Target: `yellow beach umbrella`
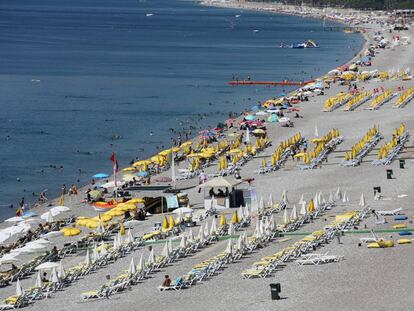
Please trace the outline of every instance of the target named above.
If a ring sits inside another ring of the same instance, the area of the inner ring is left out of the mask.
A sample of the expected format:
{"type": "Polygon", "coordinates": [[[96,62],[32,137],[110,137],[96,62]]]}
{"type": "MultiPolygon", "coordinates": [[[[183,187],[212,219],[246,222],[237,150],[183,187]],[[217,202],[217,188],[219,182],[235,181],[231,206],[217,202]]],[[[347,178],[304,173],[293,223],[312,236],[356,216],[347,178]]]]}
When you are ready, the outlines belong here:
{"type": "Polygon", "coordinates": [[[133,167],[127,167],[123,169],[122,170],[122,171],[127,172],[135,171],[136,169],[133,167]]]}
{"type": "Polygon", "coordinates": [[[121,222],[120,227],[120,231],[119,231],[121,236],[124,236],[126,231],[125,232],[125,228],[123,224],[121,222]]]}
{"type": "Polygon", "coordinates": [[[85,227],[86,227],[90,229],[94,229],[98,228],[99,224],[99,223],[100,222],[96,221],[90,219],[86,222],[85,227]]]}
{"type": "Polygon", "coordinates": [[[315,210],[314,202],[312,198],[309,203],[307,208],[308,212],[314,212],[315,210]]]}
{"type": "Polygon", "coordinates": [[[64,237],[65,236],[76,236],[80,234],[81,232],[82,231],[78,228],[71,227],[73,228],[64,228],[59,231],[63,232],[64,237]]]}
{"type": "Polygon", "coordinates": [[[221,214],[220,217],[220,226],[222,227],[226,225],[227,223],[226,216],[225,218],[224,214],[221,214]]]}
{"type": "Polygon", "coordinates": [[[119,209],[114,208],[114,209],[111,210],[105,213],[105,215],[116,216],[114,217],[118,216],[122,216],[126,213],[125,212],[119,209]]]}
{"type": "Polygon", "coordinates": [[[169,229],[175,228],[174,227],[176,224],[174,219],[172,215],[170,215],[168,221],[169,225],[169,229]]]}
{"type": "Polygon", "coordinates": [[[240,221],[240,219],[237,211],[236,209],[233,213],[231,220],[232,223],[234,224],[238,224],[240,221]]]}
{"type": "Polygon", "coordinates": [[[145,203],[144,199],[140,198],[136,198],[132,199],[126,202],[127,204],[132,203],[130,204],[145,203]]]}
{"type": "Polygon", "coordinates": [[[193,142],[192,141],[188,141],[183,143],[180,145],[180,148],[184,148],[192,145],[193,142]]]}
{"type": "Polygon", "coordinates": [[[106,214],[102,214],[100,215],[95,217],[88,220],[94,220],[99,221],[100,218],[102,222],[107,222],[111,220],[112,220],[113,217],[110,215],[106,214]]]}
{"type": "Polygon", "coordinates": [[[163,230],[167,230],[169,227],[169,223],[166,216],[165,215],[162,223],[162,228],[163,230]]]}

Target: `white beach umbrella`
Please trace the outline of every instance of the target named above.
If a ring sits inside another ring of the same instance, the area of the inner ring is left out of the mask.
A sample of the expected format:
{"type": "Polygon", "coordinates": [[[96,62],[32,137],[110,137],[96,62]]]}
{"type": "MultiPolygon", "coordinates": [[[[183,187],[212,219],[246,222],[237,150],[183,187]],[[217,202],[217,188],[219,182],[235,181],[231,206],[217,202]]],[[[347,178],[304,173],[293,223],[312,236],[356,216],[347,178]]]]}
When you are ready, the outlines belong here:
{"type": "Polygon", "coordinates": [[[315,123],[315,128],[314,133],[315,137],[319,137],[319,134],[317,125],[315,123]]]}
{"type": "Polygon", "coordinates": [[[102,218],[99,218],[97,230],[98,233],[104,233],[105,231],[104,225],[101,219],[102,218]]]}
{"type": "Polygon", "coordinates": [[[204,228],[204,236],[207,237],[211,234],[210,233],[208,222],[206,221],[204,228]]]}
{"type": "Polygon", "coordinates": [[[52,274],[51,281],[52,283],[56,283],[60,281],[59,280],[56,268],[54,267],[52,270],[52,274]]]}
{"type": "Polygon", "coordinates": [[[180,244],[179,247],[183,249],[185,249],[187,246],[187,238],[185,234],[183,234],[181,238],[180,244]]]}
{"type": "Polygon", "coordinates": [[[60,261],[57,273],[58,273],[59,278],[64,278],[66,274],[65,273],[65,272],[62,261],[60,261]]]}
{"type": "Polygon", "coordinates": [[[37,270],[50,270],[54,268],[55,270],[59,265],[60,264],[53,262],[46,262],[44,263],[43,263],[39,265],[34,269],[37,270]]]}
{"type": "Polygon", "coordinates": [[[338,187],[336,192],[335,195],[335,200],[341,200],[342,198],[342,196],[341,192],[340,187],[338,187]]]}
{"type": "Polygon", "coordinates": [[[233,234],[234,236],[235,232],[234,227],[232,222],[231,221],[228,227],[228,235],[232,236],[233,234]]]}
{"type": "Polygon", "coordinates": [[[232,254],[233,250],[233,245],[231,237],[228,242],[227,246],[225,250],[225,253],[230,254],[232,254]]]}
{"type": "Polygon", "coordinates": [[[169,257],[170,253],[169,251],[168,240],[167,240],[164,245],[161,255],[167,258],[169,257]]]}
{"type": "Polygon", "coordinates": [[[123,236],[122,236],[120,231],[118,231],[117,236],[117,240],[119,247],[121,247],[123,243],[123,236]]]}
{"type": "Polygon", "coordinates": [[[244,216],[246,219],[250,217],[250,213],[249,208],[247,202],[246,205],[244,209],[244,216]]]}
{"type": "Polygon", "coordinates": [[[347,195],[346,191],[345,191],[342,198],[342,202],[345,203],[347,202],[347,195]]]}
{"type": "Polygon", "coordinates": [[[13,264],[20,261],[21,260],[16,257],[20,255],[19,251],[14,253],[10,253],[3,255],[0,259],[0,264],[13,264]]]}
{"type": "Polygon", "coordinates": [[[18,296],[18,297],[23,295],[24,294],[24,290],[19,279],[17,279],[16,286],[16,296],[18,296]]]}
{"type": "Polygon", "coordinates": [[[147,262],[151,265],[155,263],[155,260],[154,249],[152,248],[149,255],[148,260],[147,262]]]}
{"type": "Polygon", "coordinates": [[[287,213],[287,209],[284,209],[283,218],[283,222],[284,224],[288,224],[289,222],[288,214],[287,213]]]}
{"type": "Polygon", "coordinates": [[[296,205],[294,205],[292,210],[290,218],[292,219],[290,220],[294,220],[293,221],[297,219],[297,212],[296,205]]]}
{"type": "Polygon", "coordinates": [[[181,207],[176,209],[171,213],[176,214],[181,214],[179,213],[186,214],[191,214],[195,211],[194,210],[188,207],[181,207]]]}
{"type": "Polygon", "coordinates": [[[300,213],[303,217],[304,216],[307,214],[306,205],[306,201],[303,201],[301,205],[300,213]]]}
{"type": "Polygon", "coordinates": [[[113,239],[113,249],[115,250],[119,249],[118,240],[117,236],[114,236],[113,239]]]}
{"type": "Polygon", "coordinates": [[[244,210],[243,206],[240,206],[238,210],[238,216],[241,218],[239,219],[244,219],[244,210]]]}
{"type": "Polygon", "coordinates": [[[9,222],[16,223],[24,221],[24,218],[23,218],[19,216],[14,216],[16,217],[12,217],[5,220],[5,222],[9,222]]]}
{"type": "Polygon", "coordinates": [[[46,219],[48,223],[52,223],[54,221],[52,211],[49,211],[46,216],[46,219]]]}
{"type": "Polygon", "coordinates": [[[195,238],[192,228],[190,228],[188,235],[188,240],[190,243],[194,243],[195,239],[195,238]]]}
{"type": "Polygon", "coordinates": [[[273,202],[273,198],[271,193],[269,196],[268,202],[268,206],[271,208],[273,208],[274,203],[273,202]]]}
{"type": "Polygon", "coordinates": [[[35,286],[37,288],[42,288],[43,284],[40,271],[37,274],[35,286]]]}
{"type": "Polygon", "coordinates": [[[252,214],[257,214],[259,206],[258,203],[257,198],[256,196],[251,199],[251,210],[250,210],[252,214]]]}
{"type": "Polygon", "coordinates": [[[216,220],[213,216],[211,224],[210,234],[213,235],[217,234],[217,227],[216,220]]]}
{"type": "Polygon", "coordinates": [[[265,228],[264,219],[262,219],[261,221],[260,219],[259,225],[259,229],[262,236],[263,236],[265,232],[265,228]]]}
{"type": "Polygon", "coordinates": [[[171,254],[173,251],[172,243],[172,239],[169,239],[168,242],[168,252],[171,254]]]}
{"type": "Polygon", "coordinates": [[[250,131],[248,127],[246,129],[245,142],[248,143],[250,142],[250,131]]]}
{"type": "Polygon", "coordinates": [[[89,249],[87,249],[84,262],[86,266],[88,266],[92,263],[91,262],[90,256],[89,249]]]}
{"type": "Polygon", "coordinates": [[[335,200],[333,195],[331,191],[329,197],[328,202],[332,204],[332,202],[333,204],[335,200]]]}
{"type": "Polygon", "coordinates": [[[128,269],[128,273],[131,274],[135,274],[136,272],[136,267],[133,256],[131,259],[131,261],[128,269]]]}
{"type": "Polygon", "coordinates": [[[243,237],[244,236],[240,235],[237,242],[237,249],[241,251],[244,247],[243,238],[243,237]]]}
{"type": "Polygon", "coordinates": [[[303,204],[301,203],[304,202],[304,194],[302,194],[298,203],[299,203],[299,205],[303,204]]]}
{"type": "Polygon", "coordinates": [[[128,244],[133,242],[134,240],[131,230],[129,229],[127,232],[127,236],[126,241],[128,244]]]}
{"type": "Polygon", "coordinates": [[[143,221],[134,220],[130,220],[125,222],[124,223],[124,227],[127,228],[132,228],[137,225],[138,225],[143,221]]]}
{"type": "Polygon", "coordinates": [[[100,256],[99,257],[99,253],[97,249],[97,245],[95,244],[94,243],[93,254],[93,261],[94,261],[98,260],[100,256]]]}
{"type": "Polygon", "coordinates": [[[144,269],[144,267],[143,254],[141,254],[139,262],[137,266],[137,270],[139,271],[143,271],[144,269]]]}
{"type": "Polygon", "coordinates": [[[256,224],[255,233],[254,233],[256,238],[259,239],[263,238],[262,237],[262,234],[260,228],[260,224],[258,221],[256,224]]]}
{"type": "Polygon", "coordinates": [[[205,241],[204,230],[204,224],[201,224],[199,230],[198,236],[197,236],[200,242],[203,243],[205,241]]]}
{"type": "Polygon", "coordinates": [[[364,195],[362,192],[360,199],[359,206],[364,207],[365,207],[366,203],[365,200],[364,195]]]}
{"type": "Polygon", "coordinates": [[[290,202],[289,201],[287,195],[287,191],[285,190],[283,190],[281,197],[281,201],[286,204],[290,202]]]}
{"type": "Polygon", "coordinates": [[[259,208],[258,206],[259,211],[265,210],[264,209],[264,201],[262,196],[261,195],[259,202],[259,208]]]}
{"type": "Polygon", "coordinates": [[[100,256],[104,256],[108,254],[106,247],[106,244],[102,242],[101,245],[101,247],[100,256]]]}

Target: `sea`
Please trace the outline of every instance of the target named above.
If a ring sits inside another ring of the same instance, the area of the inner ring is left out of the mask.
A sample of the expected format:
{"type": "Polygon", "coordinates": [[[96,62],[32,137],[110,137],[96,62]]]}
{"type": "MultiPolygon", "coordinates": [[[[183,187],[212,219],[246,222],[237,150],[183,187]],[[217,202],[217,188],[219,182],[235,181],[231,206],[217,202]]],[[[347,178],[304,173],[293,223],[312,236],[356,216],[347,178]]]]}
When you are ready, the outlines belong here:
{"type": "Polygon", "coordinates": [[[193,1],[162,0],[1,0],[0,5],[0,220],[13,215],[20,199],[25,198],[26,205],[36,202],[39,192],[46,190],[48,198],[58,197],[64,183],[68,188],[74,183],[81,185],[88,183],[95,173],[112,173],[111,153],[116,152],[121,168],[136,159],[143,159],[171,145],[183,128],[192,137],[202,129],[213,127],[227,118],[230,112],[240,112],[253,106],[258,102],[290,90],[286,88],[262,86],[233,87],[226,84],[231,78],[277,81],[286,79],[300,81],[317,77],[352,58],[361,48],[364,42],[362,36],[335,31],[324,31],[322,20],[242,10],[205,7],[193,1]],[[281,42],[287,44],[303,42],[311,38],[320,45],[319,49],[294,50],[278,48],[281,42]]]}

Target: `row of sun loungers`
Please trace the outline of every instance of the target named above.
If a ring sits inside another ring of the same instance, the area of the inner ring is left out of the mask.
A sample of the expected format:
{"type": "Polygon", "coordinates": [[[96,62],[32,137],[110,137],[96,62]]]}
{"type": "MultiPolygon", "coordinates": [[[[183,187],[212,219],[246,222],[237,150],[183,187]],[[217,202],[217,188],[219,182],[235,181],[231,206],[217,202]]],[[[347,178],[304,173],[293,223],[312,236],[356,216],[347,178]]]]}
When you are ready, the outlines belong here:
{"type": "Polygon", "coordinates": [[[398,155],[404,148],[409,139],[409,132],[405,131],[405,126],[401,125],[399,129],[396,129],[397,135],[394,134],[393,139],[391,142],[381,147],[378,155],[379,159],[372,161],[372,165],[376,166],[383,165],[389,165],[396,159],[398,155]]]}

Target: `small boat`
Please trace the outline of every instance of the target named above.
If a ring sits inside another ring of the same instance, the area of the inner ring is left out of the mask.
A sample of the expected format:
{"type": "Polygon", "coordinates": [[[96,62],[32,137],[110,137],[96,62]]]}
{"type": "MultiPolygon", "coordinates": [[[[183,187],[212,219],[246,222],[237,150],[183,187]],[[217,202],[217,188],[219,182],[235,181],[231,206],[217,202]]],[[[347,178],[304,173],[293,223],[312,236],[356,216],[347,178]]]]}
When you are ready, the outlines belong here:
{"type": "Polygon", "coordinates": [[[91,203],[92,207],[93,206],[95,211],[102,212],[107,211],[117,206],[118,203],[114,201],[106,202],[99,201],[97,202],[91,203]]]}
{"type": "Polygon", "coordinates": [[[289,45],[282,43],[280,44],[279,48],[289,48],[298,49],[315,48],[319,48],[319,45],[317,44],[312,40],[308,40],[307,42],[297,44],[293,44],[289,45]]]}

